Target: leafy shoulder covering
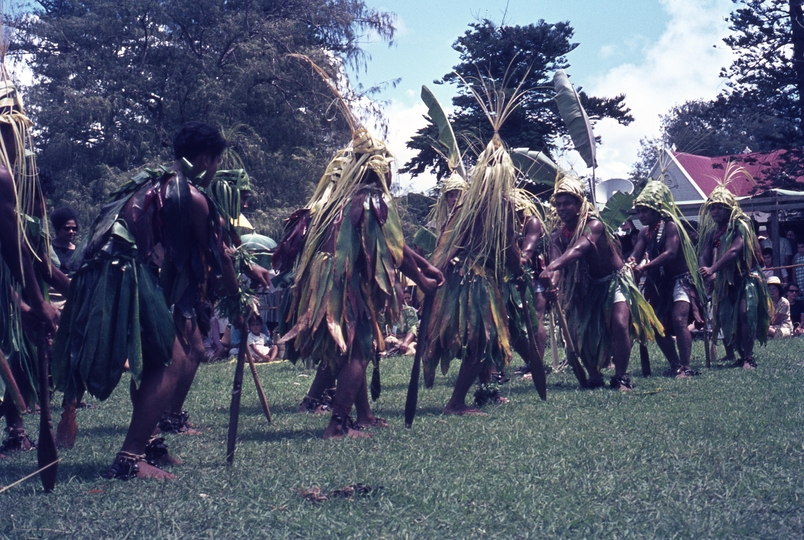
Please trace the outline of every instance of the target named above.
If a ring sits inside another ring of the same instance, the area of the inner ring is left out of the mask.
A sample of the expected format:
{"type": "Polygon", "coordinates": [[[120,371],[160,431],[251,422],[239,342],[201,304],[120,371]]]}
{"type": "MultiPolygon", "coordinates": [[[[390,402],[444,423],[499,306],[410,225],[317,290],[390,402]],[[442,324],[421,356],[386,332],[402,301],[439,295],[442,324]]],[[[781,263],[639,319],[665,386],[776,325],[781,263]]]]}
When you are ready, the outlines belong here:
{"type": "Polygon", "coordinates": [[[361,187],[340,206],[327,234],[319,236],[312,230],[310,235],[322,238],[314,255],[306,265],[298,265],[290,316],[295,317],[296,323],[283,337],[283,341],[295,340],[293,344],[302,356],[333,363],[337,367],[354,346],[358,346],[365,358],[371,358],[376,343],[380,350],[384,350],[384,336],[377,322],[382,314],[389,320],[397,320],[401,317],[402,288],[397,269],[402,264],[404,241],[400,219],[394,206],[386,192],[377,186],[370,185],[361,187]]]}

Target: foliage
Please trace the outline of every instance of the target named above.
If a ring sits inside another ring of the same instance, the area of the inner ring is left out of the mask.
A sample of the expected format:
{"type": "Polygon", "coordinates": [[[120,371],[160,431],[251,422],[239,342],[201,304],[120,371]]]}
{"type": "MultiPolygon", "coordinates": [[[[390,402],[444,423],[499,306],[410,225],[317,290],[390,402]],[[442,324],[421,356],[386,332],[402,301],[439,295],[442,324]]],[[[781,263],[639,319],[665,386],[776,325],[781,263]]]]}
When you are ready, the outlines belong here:
{"type": "Polygon", "coordinates": [[[426,225],[426,219],[435,201],[433,198],[417,193],[408,193],[408,194],[395,198],[394,201],[402,224],[402,228],[406,243],[410,243],[419,228],[426,225]]]}
{"type": "MultiPolygon", "coordinates": [[[[315,372],[285,363],[256,365],[273,413],[273,424],[267,425],[250,378],[244,381],[238,443],[233,465],[225,464],[225,437],[234,363],[202,364],[186,405],[200,436],[166,435],[170,451],[185,462],[171,470],[180,477],[174,481],[112,481],[100,477],[122,442],[130,412],[127,386],[121,384],[109,400],[78,412],[79,431],[75,448],[61,451],[56,492],[44,497],[36,477],[1,494],[0,537],[14,538],[75,536],[81,538],[164,537],[254,538],[324,538],[660,538],[683,537],[790,539],[804,536],[802,423],[804,415],[799,384],[804,375],[798,339],[774,340],[758,351],[759,368],[751,373],[721,367],[704,370],[702,342],[693,342],[693,367],[704,371],[700,377],[682,380],[632,377],[636,387],[631,396],[608,390],[578,390],[572,373],[548,374],[548,401],[540,402],[530,382],[514,378],[500,389],[510,404],[486,407],[485,418],[444,416],[439,412],[450,396],[458,369],[437,378],[432,390],[422,390],[414,429],[403,429],[405,393],[411,361],[396,356],[382,361],[384,393],[372,407],[392,425],[367,440],[322,441],[327,416],[295,413],[315,372]],[[326,492],[359,482],[384,489],[370,496],[312,504],[296,491],[316,486],[326,492]]],[[[8,485],[36,469],[36,452],[27,452],[2,462],[0,485],[8,485]]],[[[662,356],[654,345],[649,346],[654,373],[663,370],[662,356]]],[[[29,415],[25,422],[35,427],[37,417],[29,415]]],[[[636,346],[631,364],[639,364],[636,346]]]]}
{"type": "Polygon", "coordinates": [[[67,203],[77,206],[85,221],[123,174],[142,165],[171,161],[171,135],[186,121],[201,120],[222,128],[238,158],[222,165],[249,171],[255,187],[254,205],[262,208],[298,206],[311,194],[314,180],[333,151],[349,139],[348,126],[330,110],[331,98],[317,74],[287,53],[306,53],[337,79],[345,64],[364,66],[365,55],[359,45],[363,35],[370,32],[390,41],[395,32],[392,15],[369,8],[362,0],[191,0],[131,0],[124,2],[108,0],[41,0],[34,13],[16,18],[15,51],[29,55],[35,83],[25,92],[39,136],[39,163],[46,192],[56,205],[67,203]]]}
{"type": "Polygon", "coordinates": [[[723,40],[737,55],[732,64],[721,71],[721,76],[727,79],[726,88],[716,99],[710,101],[694,100],[674,107],[662,119],[661,135],[656,139],[641,142],[640,160],[632,171],[632,178],[643,181],[655,161],[649,161],[656,154],[650,147],[673,146],[679,151],[712,157],[750,152],[768,152],[780,149],[791,150],[778,166],[763,172],[769,187],[786,187],[791,178],[803,175],[801,148],[804,144],[802,128],[802,101],[804,93],[804,28],[800,23],[804,14],[800,0],[733,0],[741,6],[729,16],[732,34],[723,40]]]}
{"type": "MultiPolygon", "coordinates": [[[[574,29],[566,22],[550,24],[541,19],[537,23],[524,26],[498,25],[487,19],[470,24],[470,29],[455,41],[453,48],[459,53],[460,63],[435,84],[458,84],[457,94],[452,100],[454,111],[450,118],[457,138],[461,141],[465,160],[470,166],[492,136],[492,129],[483,111],[469,89],[459,85],[461,78],[477,88],[485,81],[509,94],[524,80],[522,90],[527,92],[526,97],[501,128],[500,137],[511,147],[526,147],[551,154],[556,148],[556,138],[567,133],[553,100],[552,71],[569,68],[566,57],[578,44],[570,42],[574,29]]],[[[438,128],[431,122],[408,142],[408,147],[419,152],[402,169],[416,176],[431,168],[440,180],[450,173],[442,154],[432,148],[438,138],[438,128]]],[[[626,125],[632,120],[622,95],[611,98],[601,98],[590,96],[580,91],[581,102],[592,120],[613,118],[626,125]]]]}

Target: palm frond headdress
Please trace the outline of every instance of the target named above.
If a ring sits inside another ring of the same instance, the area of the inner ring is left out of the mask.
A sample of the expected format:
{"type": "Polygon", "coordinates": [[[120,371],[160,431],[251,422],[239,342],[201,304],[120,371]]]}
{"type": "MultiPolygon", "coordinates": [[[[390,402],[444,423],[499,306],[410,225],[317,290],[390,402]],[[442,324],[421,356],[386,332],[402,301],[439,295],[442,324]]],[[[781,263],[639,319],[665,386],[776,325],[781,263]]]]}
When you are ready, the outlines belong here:
{"type": "MultiPolygon", "coordinates": [[[[508,247],[506,224],[514,223],[514,188],[516,176],[516,169],[506,148],[499,135],[499,130],[509,116],[520,104],[525,92],[521,89],[527,77],[527,73],[510,93],[479,77],[476,87],[469,84],[459,75],[460,79],[474,96],[493,127],[494,135],[478,157],[476,164],[469,174],[469,185],[445,231],[433,257],[434,266],[444,268],[457,249],[465,249],[469,257],[463,263],[469,267],[483,267],[494,261],[492,270],[496,278],[501,279],[505,273],[505,261],[502,255],[508,247]],[[483,227],[477,227],[477,219],[483,219],[483,227]]],[[[508,72],[503,78],[502,87],[508,79],[508,72]]]]}
{"type": "Polygon", "coordinates": [[[716,178],[718,184],[713,190],[699,211],[699,246],[705,246],[716,234],[722,236],[722,243],[725,247],[730,245],[736,230],[743,236],[743,259],[750,265],[762,258],[757,251],[758,247],[757,238],[752,226],[750,217],[743,212],[734,194],[726,187],[739,176],[744,175],[753,183],[753,176],[743,167],[737,166],[730,162],[726,167],[723,178],[716,178]],[[724,231],[718,230],[718,226],[711,217],[710,208],[716,205],[724,206],[729,210],[730,215],[724,231]]]}

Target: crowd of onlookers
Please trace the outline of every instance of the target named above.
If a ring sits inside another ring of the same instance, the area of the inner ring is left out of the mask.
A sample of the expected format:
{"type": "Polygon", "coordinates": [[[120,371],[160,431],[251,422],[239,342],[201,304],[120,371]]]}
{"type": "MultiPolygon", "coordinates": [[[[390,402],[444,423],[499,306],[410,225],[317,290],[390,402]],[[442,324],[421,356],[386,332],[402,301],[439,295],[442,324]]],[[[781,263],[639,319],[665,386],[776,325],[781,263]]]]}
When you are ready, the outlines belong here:
{"type": "Polygon", "coordinates": [[[774,264],[773,240],[766,235],[766,229],[760,227],[758,239],[760,243],[763,262],[762,270],[766,277],[770,295],[774,305],[775,314],[769,329],[769,337],[776,338],[804,335],[804,296],[801,292],[804,285],[804,237],[800,238],[793,229],[788,230],[784,237],[779,238],[779,250],[778,265],[774,264]]]}

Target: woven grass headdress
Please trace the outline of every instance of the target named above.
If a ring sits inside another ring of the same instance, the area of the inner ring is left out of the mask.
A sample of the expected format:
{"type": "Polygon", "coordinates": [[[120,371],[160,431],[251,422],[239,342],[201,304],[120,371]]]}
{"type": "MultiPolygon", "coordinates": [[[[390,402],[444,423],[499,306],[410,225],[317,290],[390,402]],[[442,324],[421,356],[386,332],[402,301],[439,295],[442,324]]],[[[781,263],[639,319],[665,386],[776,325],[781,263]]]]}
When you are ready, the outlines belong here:
{"type": "MultiPolygon", "coordinates": [[[[579,213],[577,225],[573,233],[572,240],[573,244],[581,235],[589,217],[594,216],[599,218],[597,211],[594,206],[586,197],[583,183],[579,178],[568,175],[564,175],[556,181],[553,194],[550,199],[551,205],[555,206],[555,198],[559,195],[571,195],[580,201],[581,205],[579,213]]],[[[551,215],[550,224],[553,231],[563,225],[554,210],[551,215]]]]}

